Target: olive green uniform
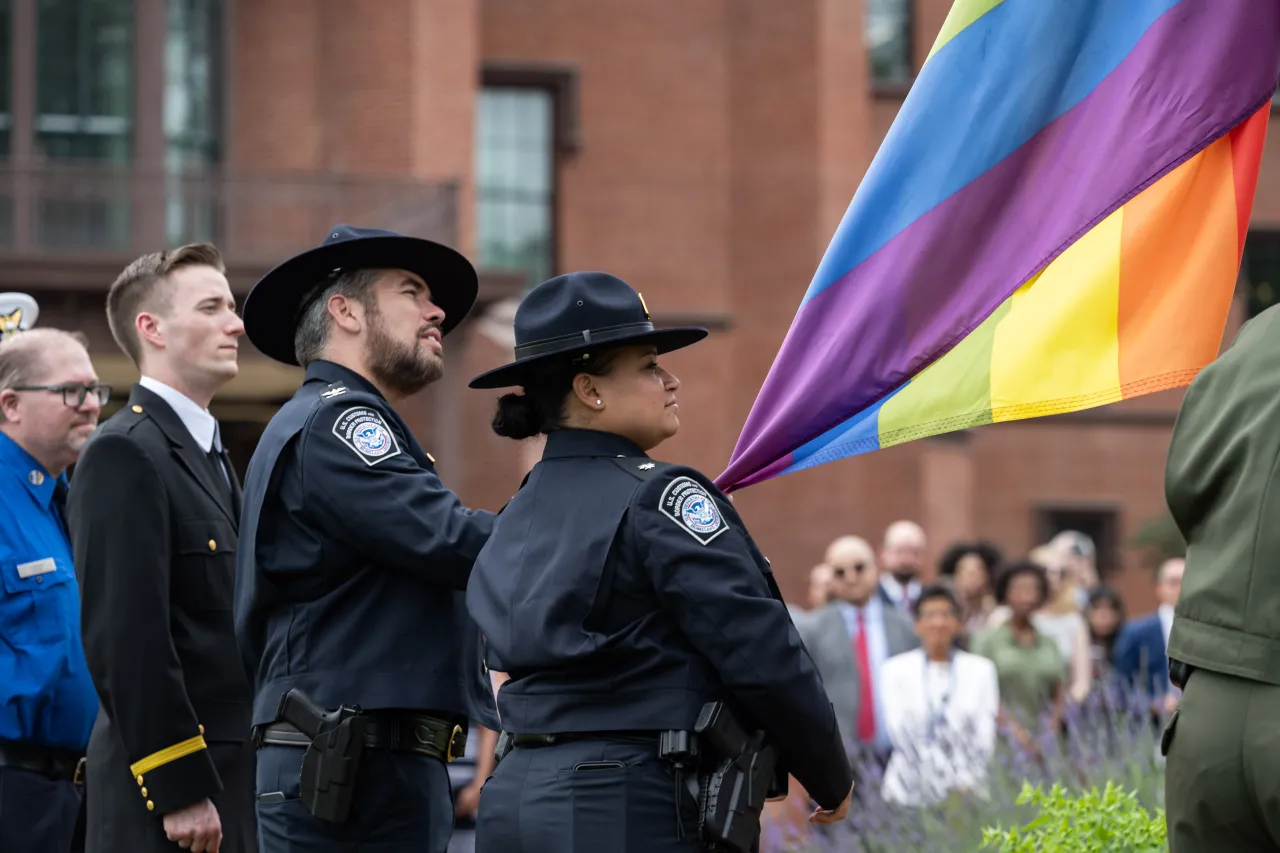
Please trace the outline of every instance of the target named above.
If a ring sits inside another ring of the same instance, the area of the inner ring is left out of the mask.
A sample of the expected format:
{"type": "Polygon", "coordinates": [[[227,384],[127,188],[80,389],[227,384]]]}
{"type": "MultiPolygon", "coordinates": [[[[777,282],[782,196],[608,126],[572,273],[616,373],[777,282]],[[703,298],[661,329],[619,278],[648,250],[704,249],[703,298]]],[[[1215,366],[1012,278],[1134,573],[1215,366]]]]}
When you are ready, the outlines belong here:
{"type": "Polygon", "coordinates": [[[1190,666],[1179,708],[1165,729],[1167,820],[1171,853],[1280,851],[1280,309],[1271,308],[1247,323],[1224,354],[1204,369],[1190,386],[1175,426],[1166,469],[1166,497],[1171,512],[1188,544],[1187,562],[1169,644],[1170,669],[1190,666]]]}

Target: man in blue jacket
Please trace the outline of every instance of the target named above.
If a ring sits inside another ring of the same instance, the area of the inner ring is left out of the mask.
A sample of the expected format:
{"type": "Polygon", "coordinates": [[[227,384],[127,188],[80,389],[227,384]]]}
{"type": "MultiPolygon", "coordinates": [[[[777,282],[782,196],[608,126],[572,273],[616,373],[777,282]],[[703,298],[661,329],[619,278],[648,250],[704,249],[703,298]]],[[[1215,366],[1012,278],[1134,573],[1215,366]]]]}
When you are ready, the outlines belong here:
{"type": "Polygon", "coordinates": [[[1166,652],[1174,614],[1180,591],[1185,562],[1182,558],[1170,558],[1163,563],[1157,573],[1156,594],[1159,605],[1155,613],[1132,620],[1123,628],[1116,642],[1114,659],[1117,672],[1127,686],[1140,690],[1154,701],[1162,703],[1166,714],[1171,714],[1176,702],[1176,694],[1169,679],[1166,652]]]}

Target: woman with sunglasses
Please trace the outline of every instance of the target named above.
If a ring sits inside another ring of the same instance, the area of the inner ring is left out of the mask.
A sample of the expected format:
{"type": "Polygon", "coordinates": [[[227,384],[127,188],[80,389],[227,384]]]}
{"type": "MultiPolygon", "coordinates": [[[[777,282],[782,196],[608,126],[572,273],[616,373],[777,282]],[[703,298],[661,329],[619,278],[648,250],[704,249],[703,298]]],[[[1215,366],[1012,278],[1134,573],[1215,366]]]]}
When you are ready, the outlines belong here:
{"type": "Polygon", "coordinates": [[[516,440],[546,435],[544,454],[501,514],[470,576],[466,602],[486,641],[489,667],[508,674],[496,697],[504,731],[513,743],[482,790],[477,823],[477,851],[702,851],[693,767],[678,771],[659,756],[662,731],[692,731],[705,705],[722,700],[746,731],[763,730],[790,771],[820,806],[810,820],[832,823],[845,817],[852,781],[833,710],[783,603],[765,560],[726,497],[698,470],[662,463],[647,454],[678,431],[677,379],[659,363],[659,355],[697,342],[707,331],[694,328],[654,330],[642,298],[624,281],[604,273],[575,273],[551,279],[530,292],[515,314],[516,361],[471,380],[472,388],[522,387],[500,399],[493,430],[516,440]]]}

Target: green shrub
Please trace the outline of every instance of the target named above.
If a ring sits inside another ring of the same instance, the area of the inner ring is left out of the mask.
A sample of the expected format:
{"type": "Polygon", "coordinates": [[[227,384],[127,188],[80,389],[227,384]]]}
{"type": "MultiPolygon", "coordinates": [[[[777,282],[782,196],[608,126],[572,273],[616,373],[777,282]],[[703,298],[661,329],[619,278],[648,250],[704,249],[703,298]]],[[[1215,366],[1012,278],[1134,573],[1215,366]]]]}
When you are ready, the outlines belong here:
{"type": "Polygon", "coordinates": [[[983,849],[994,849],[1000,853],[1147,853],[1163,853],[1168,850],[1164,811],[1158,808],[1153,815],[1143,807],[1135,794],[1109,782],[1100,794],[1096,787],[1074,796],[1056,782],[1046,794],[1039,786],[1024,785],[1017,803],[1038,808],[1038,815],[1024,826],[1007,830],[1001,827],[984,829],[983,849]]]}

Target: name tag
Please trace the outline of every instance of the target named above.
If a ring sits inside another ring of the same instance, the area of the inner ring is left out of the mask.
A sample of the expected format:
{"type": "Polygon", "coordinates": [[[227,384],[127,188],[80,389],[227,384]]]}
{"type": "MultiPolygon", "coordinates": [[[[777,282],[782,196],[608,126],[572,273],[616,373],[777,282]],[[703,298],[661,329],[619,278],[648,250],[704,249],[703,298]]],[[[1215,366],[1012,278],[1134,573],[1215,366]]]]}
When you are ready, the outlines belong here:
{"type": "Polygon", "coordinates": [[[26,579],[32,577],[56,571],[56,564],[54,558],[45,558],[40,560],[18,564],[16,568],[20,578],[26,579]]]}

